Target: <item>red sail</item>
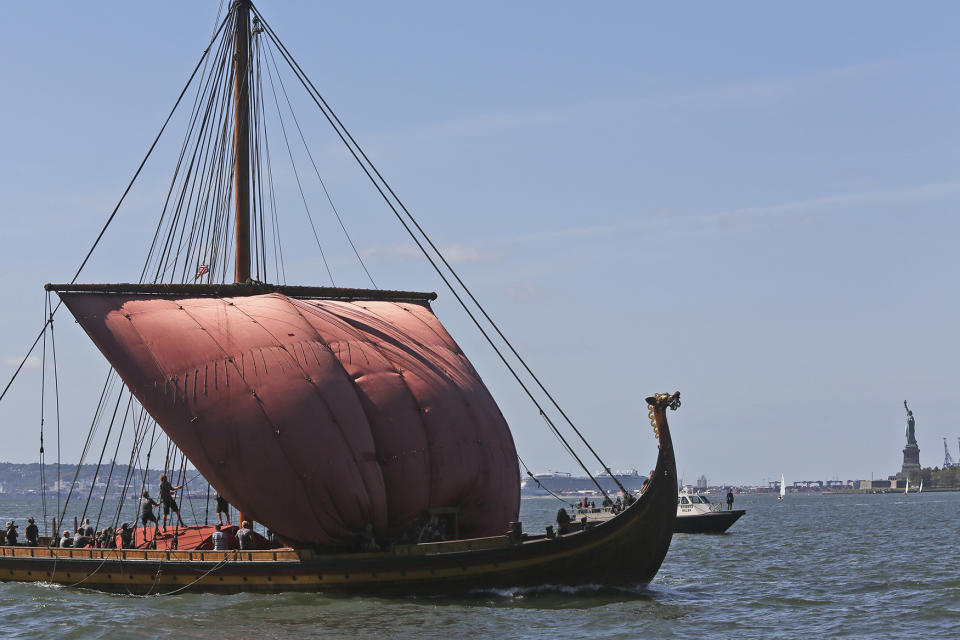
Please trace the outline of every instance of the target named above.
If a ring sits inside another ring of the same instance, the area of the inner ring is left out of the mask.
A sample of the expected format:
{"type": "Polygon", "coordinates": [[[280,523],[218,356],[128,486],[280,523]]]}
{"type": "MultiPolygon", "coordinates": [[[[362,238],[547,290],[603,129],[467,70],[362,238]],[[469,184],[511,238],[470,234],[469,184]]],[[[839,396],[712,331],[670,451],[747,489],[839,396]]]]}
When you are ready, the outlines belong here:
{"type": "Polygon", "coordinates": [[[471,364],[425,303],[297,299],[278,294],[228,298],[82,293],[62,293],[61,298],[142,404],[205,477],[234,505],[287,540],[322,545],[350,545],[369,522],[380,536],[393,537],[415,526],[427,508],[458,507],[461,537],[499,534],[519,512],[519,474],[514,443],[504,418],[471,364]]]}

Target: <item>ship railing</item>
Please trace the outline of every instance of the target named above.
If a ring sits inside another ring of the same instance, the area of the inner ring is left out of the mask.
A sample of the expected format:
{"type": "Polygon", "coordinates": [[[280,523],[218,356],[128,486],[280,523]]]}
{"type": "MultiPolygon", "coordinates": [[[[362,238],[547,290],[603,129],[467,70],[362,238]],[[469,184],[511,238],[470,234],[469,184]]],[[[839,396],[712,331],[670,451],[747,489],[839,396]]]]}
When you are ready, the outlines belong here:
{"type": "Polygon", "coordinates": [[[271,562],[300,561],[300,557],[295,550],[288,548],[279,549],[242,551],[234,550],[221,551],[205,550],[168,550],[134,549],[64,548],[12,546],[0,546],[0,557],[25,558],[47,558],[89,560],[155,561],[170,562],[220,562],[225,561],[256,562],[271,562]]]}

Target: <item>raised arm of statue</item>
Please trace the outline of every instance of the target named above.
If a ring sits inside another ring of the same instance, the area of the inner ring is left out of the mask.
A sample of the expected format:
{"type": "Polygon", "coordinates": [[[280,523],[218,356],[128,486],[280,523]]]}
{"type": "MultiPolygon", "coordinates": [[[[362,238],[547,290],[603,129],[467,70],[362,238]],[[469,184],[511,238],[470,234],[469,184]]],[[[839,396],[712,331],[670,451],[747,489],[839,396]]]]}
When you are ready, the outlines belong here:
{"type": "Polygon", "coordinates": [[[917,443],[915,433],[915,419],[912,413],[907,406],[907,402],[905,399],[904,404],[907,413],[907,417],[905,429],[905,436],[908,444],[916,445],[917,443]]]}

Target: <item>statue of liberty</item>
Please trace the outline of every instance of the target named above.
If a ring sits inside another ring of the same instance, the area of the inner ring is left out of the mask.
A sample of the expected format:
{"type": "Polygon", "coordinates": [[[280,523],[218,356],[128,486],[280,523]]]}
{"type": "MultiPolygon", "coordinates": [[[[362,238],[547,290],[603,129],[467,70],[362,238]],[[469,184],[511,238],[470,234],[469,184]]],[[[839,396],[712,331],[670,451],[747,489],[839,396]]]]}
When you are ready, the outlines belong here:
{"type": "Polygon", "coordinates": [[[907,445],[917,445],[915,434],[915,419],[912,413],[907,406],[907,402],[905,399],[904,404],[907,413],[907,418],[905,430],[905,434],[907,441],[907,445]]]}

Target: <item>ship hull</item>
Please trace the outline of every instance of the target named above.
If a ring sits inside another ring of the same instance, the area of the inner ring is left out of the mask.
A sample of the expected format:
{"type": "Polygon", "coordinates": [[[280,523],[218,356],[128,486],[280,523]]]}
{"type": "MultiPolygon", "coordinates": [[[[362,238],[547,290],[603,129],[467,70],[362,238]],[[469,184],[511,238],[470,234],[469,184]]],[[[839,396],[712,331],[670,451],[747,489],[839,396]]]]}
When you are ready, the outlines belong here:
{"type": "Polygon", "coordinates": [[[132,594],[161,594],[179,590],[233,592],[249,591],[268,592],[301,591],[387,593],[400,594],[419,593],[440,594],[488,589],[550,585],[605,584],[646,584],[656,575],[668,545],[669,523],[650,526],[644,523],[654,506],[637,504],[633,514],[629,510],[605,525],[550,539],[542,536],[513,544],[508,536],[405,546],[383,553],[318,554],[305,550],[247,551],[178,551],[18,548],[4,547],[0,559],[0,578],[9,581],[39,581],[132,594]]]}
{"type": "Polygon", "coordinates": [[[693,515],[677,517],[675,522],[674,533],[712,533],[717,534],[726,532],[739,518],[745,514],[745,510],[729,510],[693,515]]]}
{"type": "Polygon", "coordinates": [[[657,466],[647,490],[635,503],[613,518],[572,533],[554,536],[503,536],[399,546],[387,552],[323,554],[308,550],[283,549],[255,551],[231,551],[56,549],[33,547],[0,547],[0,581],[48,582],[120,593],[160,595],[183,591],[266,592],[302,591],[399,594],[452,594],[480,590],[543,586],[605,585],[643,585],[653,580],[670,546],[676,517],[676,466],[663,403],[655,408],[660,445],[657,466]]]}

